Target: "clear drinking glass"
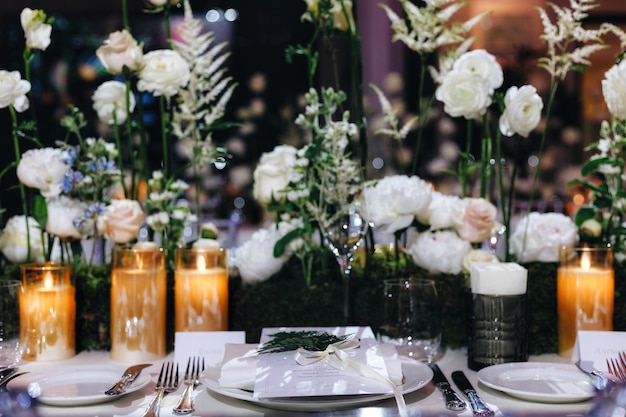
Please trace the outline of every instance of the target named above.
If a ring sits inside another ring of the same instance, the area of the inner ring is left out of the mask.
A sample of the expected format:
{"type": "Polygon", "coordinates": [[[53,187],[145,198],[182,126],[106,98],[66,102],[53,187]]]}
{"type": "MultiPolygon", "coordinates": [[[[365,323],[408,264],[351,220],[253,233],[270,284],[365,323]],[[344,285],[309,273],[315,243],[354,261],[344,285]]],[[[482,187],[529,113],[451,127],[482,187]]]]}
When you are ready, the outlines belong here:
{"type": "Polygon", "coordinates": [[[430,279],[418,279],[410,278],[384,280],[384,299],[383,320],[378,332],[379,342],[395,344],[399,354],[430,363],[436,357],[441,343],[442,331],[440,308],[435,282],[430,279]]]}
{"type": "Polygon", "coordinates": [[[23,344],[20,343],[20,320],[19,301],[20,281],[16,280],[4,280],[0,282],[0,369],[8,368],[16,366],[21,361],[23,350],[23,344]]]}

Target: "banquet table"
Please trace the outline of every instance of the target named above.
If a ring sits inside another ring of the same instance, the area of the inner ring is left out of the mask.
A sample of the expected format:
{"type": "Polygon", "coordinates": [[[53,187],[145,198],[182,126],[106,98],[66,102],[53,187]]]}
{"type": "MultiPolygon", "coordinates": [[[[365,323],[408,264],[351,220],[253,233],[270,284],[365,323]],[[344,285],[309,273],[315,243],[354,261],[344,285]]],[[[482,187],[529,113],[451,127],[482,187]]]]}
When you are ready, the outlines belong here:
{"type": "MultiPolygon", "coordinates": [[[[232,398],[217,394],[200,385],[195,391],[195,411],[191,416],[240,416],[244,417],[269,416],[335,416],[378,417],[397,416],[398,412],[394,398],[345,409],[312,411],[308,412],[279,410],[262,407],[256,403],[232,398]]],[[[499,391],[489,388],[478,381],[477,372],[467,369],[467,352],[463,349],[442,351],[436,362],[449,379],[452,371],[463,370],[482,398],[496,410],[496,416],[518,417],[527,416],[584,416],[591,407],[593,400],[563,404],[541,403],[517,399],[499,391]]],[[[141,416],[154,394],[156,381],[163,361],[175,359],[171,352],[167,357],[155,362],[143,371],[150,376],[150,382],[142,389],[101,404],[77,406],[53,406],[38,404],[37,411],[39,416],[44,417],[96,416],[100,417],[115,416],[141,416]]],[[[414,392],[405,395],[409,416],[450,416],[467,417],[472,415],[469,408],[462,412],[446,411],[442,395],[431,382],[414,392]]],[[[99,351],[82,352],[67,360],[51,362],[24,362],[19,369],[34,373],[57,368],[62,373],[64,369],[95,365],[123,368],[128,364],[112,361],[108,352],[99,351]]],[[[176,392],[164,396],[160,416],[173,416],[172,409],[183,390],[182,383],[176,392]]],[[[568,363],[568,361],[554,354],[531,356],[530,362],[568,363]]]]}

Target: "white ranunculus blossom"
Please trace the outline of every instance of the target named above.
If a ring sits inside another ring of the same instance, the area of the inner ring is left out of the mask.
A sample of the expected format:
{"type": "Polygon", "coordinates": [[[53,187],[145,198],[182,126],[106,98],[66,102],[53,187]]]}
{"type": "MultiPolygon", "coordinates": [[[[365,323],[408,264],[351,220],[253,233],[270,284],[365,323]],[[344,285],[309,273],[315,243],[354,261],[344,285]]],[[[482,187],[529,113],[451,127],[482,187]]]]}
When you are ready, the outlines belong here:
{"type": "Polygon", "coordinates": [[[280,222],[277,230],[273,224],[266,229],[259,229],[245,242],[237,248],[234,260],[234,265],[238,270],[243,281],[250,284],[267,280],[274,274],[278,272],[291,256],[291,252],[288,250],[280,257],[274,257],[273,253],[275,245],[283,236],[295,227],[288,223],[280,222]]]}
{"type": "Polygon", "coordinates": [[[536,128],[541,120],[541,112],[543,108],[543,102],[541,98],[537,93],[535,87],[529,85],[525,85],[519,88],[515,87],[510,87],[505,94],[505,109],[499,120],[499,128],[503,135],[508,136],[512,136],[516,133],[523,137],[527,137],[532,130],[536,128]]]}
{"type": "Polygon", "coordinates": [[[462,260],[462,264],[463,270],[467,272],[471,272],[471,265],[476,262],[485,263],[499,263],[500,261],[493,253],[486,251],[482,249],[473,249],[466,253],[462,260]]]}
{"type": "Polygon", "coordinates": [[[46,231],[51,234],[57,236],[62,239],[81,239],[82,235],[75,225],[75,220],[82,217],[87,204],[78,200],[62,195],[58,197],[47,199],[47,204],[48,218],[46,226],[46,231]]]}
{"type": "Polygon", "coordinates": [[[26,46],[31,49],[45,50],[51,44],[51,39],[52,25],[45,23],[47,15],[41,10],[35,10],[28,8],[24,8],[20,15],[20,22],[25,34],[26,46]]]}
{"type": "MultiPolygon", "coordinates": [[[[28,243],[26,223],[26,219],[24,215],[18,215],[10,218],[6,224],[0,235],[0,250],[9,261],[13,263],[23,263],[28,261],[28,243]]],[[[30,261],[40,262],[44,261],[44,251],[41,230],[34,218],[29,217],[28,222],[28,226],[31,245],[30,243],[31,256],[30,261]]]]}
{"type": "Polygon", "coordinates": [[[495,206],[484,198],[465,198],[456,211],[454,219],[455,229],[461,238],[470,242],[475,243],[481,242],[491,236],[496,220],[497,210],[495,206]]]}
{"type": "Polygon", "coordinates": [[[455,70],[467,71],[480,76],[484,80],[486,81],[489,87],[489,94],[491,94],[502,85],[504,80],[502,68],[495,58],[495,56],[483,49],[477,49],[462,54],[455,62],[452,69],[455,70]]]}
{"type": "Polygon", "coordinates": [[[111,33],[102,46],[96,50],[96,54],[102,64],[110,74],[121,74],[125,66],[132,71],[136,71],[140,69],[143,62],[143,43],[139,45],[127,29],[111,33]]]}
{"type": "Polygon", "coordinates": [[[457,274],[462,271],[462,264],[463,258],[472,248],[469,242],[460,238],[454,231],[448,230],[434,232],[428,231],[414,235],[406,252],[410,254],[417,265],[433,273],[442,273],[457,274]]]}
{"type": "Polygon", "coordinates": [[[577,243],[578,237],[578,228],[569,216],[558,213],[545,213],[531,212],[528,216],[524,217],[519,223],[513,232],[510,239],[510,252],[517,257],[519,262],[525,263],[538,261],[541,262],[557,262],[559,258],[559,248],[564,245],[573,245],[577,243]]]}
{"type": "Polygon", "coordinates": [[[167,49],[151,51],[144,56],[144,65],[139,74],[139,80],[137,86],[140,91],[147,91],[152,93],[156,96],[160,96],[171,97],[178,93],[179,89],[187,85],[190,78],[190,70],[189,65],[185,59],[176,51],[167,49]]]}
{"type": "Polygon", "coordinates": [[[62,181],[69,167],[63,160],[63,151],[57,148],[39,148],[28,150],[22,155],[16,171],[18,179],[25,185],[29,187],[38,189],[44,197],[48,198],[58,196],[61,192],[62,181]]]}
{"type": "Polygon", "coordinates": [[[622,60],[619,64],[612,66],[605,74],[605,78],[602,82],[602,88],[604,99],[611,114],[619,120],[626,120],[626,60],[622,60]]]}
{"type": "Polygon", "coordinates": [[[437,88],[435,93],[436,99],[444,103],[444,111],[449,115],[453,117],[463,117],[469,120],[476,118],[484,114],[492,102],[490,94],[490,86],[481,76],[469,71],[457,70],[452,70],[444,78],[441,85],[437,88]]]}
{"type": "Polygon", "coordinates": [[[433,191],[431,201],[427,209],[417,214],[417,219],[423,224],[428,225],[433,229],[438,230],[450,228],[454,227],[454,214],[463,203],[461,197],[454,195],[445,195],[437,191],[433,191]]]}
{"type": "Polygon", "coordinates": [[[5,108],[9,106],[13,106],[17,112],[22,112],[28,109],[28,100],[26,94],[31,90],[31,85],[28,81],[21,79],[21,74],[17,71],[8,72],[10,71],[0,70],[0,108],[5,108]]]}
{"type": "Polygon", "coordinates": [[[432,191],[432,185],[416,176],[395,175],[382,178],[372,187],[366,187],[362,194],[362,208],[361,213],[367,221],[373,223],[375,227],[380,227],[383,233],[392,233],[409,227],[417,215],[427,209],[431,201],[432,191]]]}
{"type": "MultiPolygon", "coordinates": [[[[96,111],[100,120],[105,123],[111,125],[116,123],[121,125],[127,120],[128,114],[126,108],[126,85],[119,81],[111,80],[103,83],[95,90],[92,96],[94,110],[96,111]]],[[[132,114],[136,104],[134,95],[131,93],[129,96],[129,110],[132,114]]]]}
{"type": "Polygon", "coordinates": [[[138,235],[145,216],[141,206],[136,200],[120,199],[113,199],[104,212],[98,216],[97,223],[98,232],[113,242],[118,243],[127,243],[136,238],[138,235]]]}
{"type": "Polygon", "coordinates": [[[283,199],[285,195],[279,192],[286,188],[292,178],[293,180],[294,171],[293,167],[297,158],[297,148],[286,145],[278,145],[270,152],[264,153],[261,157],[253,175],[254,180],[253,191],[254,198],[261,204],[266,205],[271,201],[272,197],[279,201],[283,199]]]}

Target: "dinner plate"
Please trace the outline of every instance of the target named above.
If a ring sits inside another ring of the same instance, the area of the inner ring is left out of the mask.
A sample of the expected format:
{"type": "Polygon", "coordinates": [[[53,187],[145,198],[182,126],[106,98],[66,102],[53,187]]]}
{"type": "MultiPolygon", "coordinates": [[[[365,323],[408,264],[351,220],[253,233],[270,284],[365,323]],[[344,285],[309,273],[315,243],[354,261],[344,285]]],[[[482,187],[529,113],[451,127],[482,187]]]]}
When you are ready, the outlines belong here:
{"type": "Polygon", "coordinates": [[[523,363],[510,363],[494,365],[481,369],[478,373],[478,378],[480,382],[489,387],[506,393],[512,396],[529,401],[551,403],[563,403],[583,401],[594,396],[594,388],[590,377],[573,365],[568,364],[536,363],[527,362],[523,363]]]}
{"type": "MultiPolygon", "coordinates": [[[[103,393],[120,379],[125,368],[121,368],[113,366],[72,366],[68,367],[31,372],[9,381],[7,387],[12,390],[28,391],[30,395],[36,397],[40,403],[55,406],[77,406],[95,404],[115,400],[121,396],[108,396],[103,393]]],[[[149,383],[151,379],[150,375],[146,373],[141,373],[123,395],[131,393],[141,389],[149,383]]]]}
{"type": "MultiPolygon", "coordinates": [[[[316,411],[346,408],[379,401],[393,397],[392,393],[382,394],[314,397],[280,398],[267,398],[262,399],[254,398],[252,392],[244,390],[220,387],[218,380],[220,375],[220,366],[207,368],[200,376],[202,383],[211,391],[228,397],[246,401],[269,408],[291,411],[316,411]]],[[[430,382],[433,376],[432,370],[425,364],[406,358],[402,358],[402,370],[405,382],[398,387],[403,394],[411,393],[423,387],[430,382]]]]}

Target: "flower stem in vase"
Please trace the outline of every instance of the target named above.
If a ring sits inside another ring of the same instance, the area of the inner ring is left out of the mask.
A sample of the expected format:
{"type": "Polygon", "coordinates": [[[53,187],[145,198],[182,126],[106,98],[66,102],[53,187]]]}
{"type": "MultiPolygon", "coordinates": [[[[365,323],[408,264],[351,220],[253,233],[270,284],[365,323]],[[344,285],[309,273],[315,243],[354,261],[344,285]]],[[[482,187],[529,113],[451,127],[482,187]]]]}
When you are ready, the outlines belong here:
{"type": "Polygon", "coordinates": [[[356,250],[361,244],[367,228],[367,224],[363,219],[355,207],[349,207],[331,221],[323,229],[325,244],[330,248],[336,259],[343,275],[344,295],[344,302],[343,311],[345,324],[348,324],[350,320],[350,275],[352,267],[352,261],[356,250]]]}

